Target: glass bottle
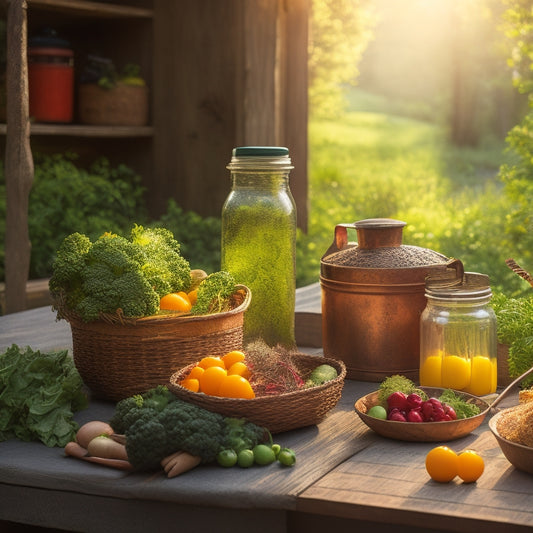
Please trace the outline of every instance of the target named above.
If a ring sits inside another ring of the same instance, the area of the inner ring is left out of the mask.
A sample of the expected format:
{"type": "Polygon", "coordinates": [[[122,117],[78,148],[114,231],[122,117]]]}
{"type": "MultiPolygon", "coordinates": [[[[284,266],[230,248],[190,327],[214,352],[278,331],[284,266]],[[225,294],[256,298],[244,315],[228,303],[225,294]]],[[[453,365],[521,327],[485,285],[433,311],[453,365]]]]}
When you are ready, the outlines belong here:
{"type": "Polygon", "coordinates": [[[448,388],[463,391],[479,396],[495,392],[497,385],[497,321],[495,313],[489,304],[492,295],[486,275],[466,272],[461,284],[450,287],[439,287],[438,283],[432,286],[430,279],[426,284],[426,294],[427,304],[421,316],[420,329],[420,384],[424,386],[448,388]]]}
{"type": "Polygon", "coordinates": [[[270,347],[279,344],[290,348],[295,346],[294,326],[295,286],[296,206],[289,187],[289,174],[292,167],[288,149],[283,147],[249,147],[234,148],[231,161],[227,166],[231,174],[231,189],[222,210],[221,269],[232,273],[237,282],[246,285],[251,291],[251,301],[244,317],[244,344],[262,338],[270,347]]]}

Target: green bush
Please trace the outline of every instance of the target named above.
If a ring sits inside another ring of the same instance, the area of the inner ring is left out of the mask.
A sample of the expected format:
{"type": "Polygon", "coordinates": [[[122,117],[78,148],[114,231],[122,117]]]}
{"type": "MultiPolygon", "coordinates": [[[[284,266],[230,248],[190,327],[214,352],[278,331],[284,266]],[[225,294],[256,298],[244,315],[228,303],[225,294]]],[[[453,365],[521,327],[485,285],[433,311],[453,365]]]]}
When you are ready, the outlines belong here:
{"type": "MultiPolygon", "coordinates": [[[[86,233],[92,240],[106,231],[121,233],[130,229],[132,220],[142,224],[147,218],[140,177],[124,164],[113,168],[107,159],[103,158],[96,161],[86,170],[76,165],[76,155],[68,153],[44,156],[37,154],[33,157],[35,161],[34,182],[30,193],[28,219],[29,232],[32,249],[29,278],[33,279],[50,276],[51,263],[56,251],[63,239],[72,232],[86,233]]],[[[5,193],[5,179],[2,168],[0,179],[0,237],[4,243],[6,202],[5,193]]],[[[0,255],[0,279],[4,280],[4,250],[2,245],[0,255]]]]}
{"type": "Polygon", "coordinates": [[[208,274],[220,270],[220,261],[221,219],[214,217],[203,217],[193,212],[185,212],[172,198],[168,204],[167,212],[152,224],[162,226],[170,230],[178,242],[180,242],[182,255],[187,259],[193,269],[204,269],[208,274]]]}

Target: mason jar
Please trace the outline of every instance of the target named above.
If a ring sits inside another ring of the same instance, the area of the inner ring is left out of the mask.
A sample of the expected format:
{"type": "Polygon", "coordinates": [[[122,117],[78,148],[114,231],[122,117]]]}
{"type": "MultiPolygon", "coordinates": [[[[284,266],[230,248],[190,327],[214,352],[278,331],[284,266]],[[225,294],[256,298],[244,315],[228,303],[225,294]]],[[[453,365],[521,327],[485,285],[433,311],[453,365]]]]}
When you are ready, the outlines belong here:
{"type": "Polygon", "coordinates": [[[427,281],[425,295],[428,302],[421,316],[420,325],[420,385],[424,386],[448,388],[466,392],[478,396],[494,393],[497,387],[497,321],[495,313],[489,304],[492,296],[488,276],[482,274],[466,272],[462,283],[449,287],[427,281]]]}
{"type": "Polygon", "coordinates": [[[231,190],[222,208],[221,269],[230,272],[238,283],[246,285],[251,291],[251,301],[244,317],[243,335],[245,344],[260,339],[270,346],[281,345],[291,348],[295,346],[294,318],[295,304],[295,282],[296,212],[295,203],[289,187],[289,173],[293,167],[286,147],[248,146],[235,148],[228,167],[231,177],[231,190]]]}

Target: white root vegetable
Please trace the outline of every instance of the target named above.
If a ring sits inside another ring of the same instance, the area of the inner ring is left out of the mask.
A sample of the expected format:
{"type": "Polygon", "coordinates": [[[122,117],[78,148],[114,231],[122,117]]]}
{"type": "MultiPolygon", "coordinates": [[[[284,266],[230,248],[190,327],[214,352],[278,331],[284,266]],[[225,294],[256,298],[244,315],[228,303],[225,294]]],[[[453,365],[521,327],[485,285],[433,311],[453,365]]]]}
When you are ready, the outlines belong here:
{"type": "Polygon", "coordinates": [[[163,459],[161,463],[166,473],[168,478],[172,478],[196,467],[201,462],[201,458],[197,456],[194,456],[186,452],[179,451],[163,459]]]}
{"type": "Polygon", "coordinates": [[[103,434],[110,435],[114,433],[114,432],[110,425],[104,422],[100,421],[91,421],[81,426],[76,434],[76,442],[82,447],[87,449],[90,442],[96,437],[103,434]]]}
{"type": "Polygon", "coordinates": [[[100,435],[92,439],[89,443],[87,449],[90,456],[111,459],[119,459],[128,461],[126,449],[124,445],[116,442],[116,441],[109,437],[104,435],[100,435]]]}

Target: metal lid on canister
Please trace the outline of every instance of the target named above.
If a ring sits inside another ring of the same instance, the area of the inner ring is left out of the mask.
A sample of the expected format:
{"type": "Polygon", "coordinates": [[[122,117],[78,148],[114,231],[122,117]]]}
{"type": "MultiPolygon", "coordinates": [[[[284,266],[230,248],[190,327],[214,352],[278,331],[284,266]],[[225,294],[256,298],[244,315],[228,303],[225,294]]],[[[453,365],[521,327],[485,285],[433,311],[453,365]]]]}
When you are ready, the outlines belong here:
{"type": "Polygon", "coordinates": [[[439,300],[471,300],[484,299],[492,295],[489,276],[485,274],[474,272],[464,272],[463,276],[455,279],[452,283],[448,283],[441,278],[429,276],[426,280],[426,285],[425,292],[427,297],[439,300]]]}
{"type": "Polygon", "coordinates": [[[230,170],[265,169],[290,170],[294,168],[289,157],[289,149],[285,147],[271,146],[245,146],[233,148],[231,161],[226,168],[230,170]]]}

